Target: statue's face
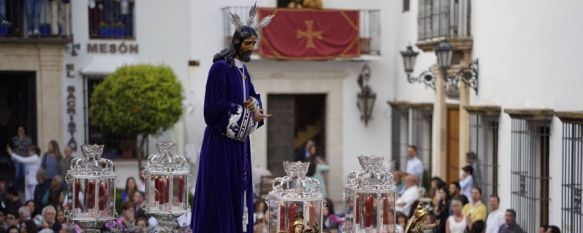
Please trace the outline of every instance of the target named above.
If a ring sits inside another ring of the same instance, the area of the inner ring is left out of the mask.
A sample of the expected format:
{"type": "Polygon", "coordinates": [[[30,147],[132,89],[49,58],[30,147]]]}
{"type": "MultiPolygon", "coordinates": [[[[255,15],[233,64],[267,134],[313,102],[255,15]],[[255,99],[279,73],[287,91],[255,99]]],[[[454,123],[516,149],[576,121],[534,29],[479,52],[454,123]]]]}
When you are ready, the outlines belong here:
{"type": "Polygon", "coordinates": [[[239,52],[239,57],[241,60],[245,62],[249,62],[251,59],[251,55],[256,45],[257,41],[257,37],[253,35],[243,40],[240,47],[239,52]]]}

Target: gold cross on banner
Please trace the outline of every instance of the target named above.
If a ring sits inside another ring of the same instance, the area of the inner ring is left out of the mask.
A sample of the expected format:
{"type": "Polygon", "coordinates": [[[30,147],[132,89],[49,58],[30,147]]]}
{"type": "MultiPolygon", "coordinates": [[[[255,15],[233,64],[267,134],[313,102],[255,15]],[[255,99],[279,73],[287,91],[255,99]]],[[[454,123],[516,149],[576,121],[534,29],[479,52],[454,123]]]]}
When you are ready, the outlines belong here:
{"type": "Polygon", "coordinates": [[[321,40],[323,39],[322,32],[323,31],[314,31],[313,26],[315,21],[311,20],[305,20],[306,30],[306,31],[297,30],[297,37],[298,39],[303,37],[307,38],[307,43],[306,48],[315,48],[314,39],[315,38],[321,40]]]}

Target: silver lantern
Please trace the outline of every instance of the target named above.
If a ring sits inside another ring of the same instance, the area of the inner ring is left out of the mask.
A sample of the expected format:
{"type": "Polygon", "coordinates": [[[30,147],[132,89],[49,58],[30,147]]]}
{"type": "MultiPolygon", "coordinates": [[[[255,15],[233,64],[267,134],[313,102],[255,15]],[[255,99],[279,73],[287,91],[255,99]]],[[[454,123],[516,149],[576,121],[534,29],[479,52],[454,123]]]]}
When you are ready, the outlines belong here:
{"type": "Polygon", "coordinates": [[[375,156],[359,156],[358,159],[363,170],[350,172],[347,181],[344,192],[344,198],[346,202],[347,212],[347,219],[344,228],[345,232],[358,233],[364,232],[385,233],[396,233],[395,204],[397,192],[395,187],[392,182],[392,174],[382,169],[382,164],[383,158],[375,156]]]}
{"type": "Polygon", "coordinates": [[[159,153],[149,155],[147,163],[144,170],[145,183],[145,201],[144,208],[145,212],[155,217],[159,223],[159,232],[173,232],[177,227],[176,218],[190,212],[190,208],[188,202],[188,193],[187,189],[189,181],[190,166],[184,156],[177,154],[177,147],[175,143],[171,142],[160,142],[156,144],[159,153]]]}
{"type": "Polygon", "coordinates": [[[267,202],[269,214],[268,219],[268,225],[269,233],[282,233],[309,232],[310,227],[313,232],[322,232],[323,218],[322,212],[325,202],[320,186],[319,181],[306,177],[306,174],[310,163],[285,161],[283,165],[287,176],[275,178],[273,182],[272,189],[269,193],[267,198],[267,202]]]}
{"type": "Polygon", "coordinates": [[[103,151],[103,145],[82,145],[81,149],[83,157],[72,159],[70,170],[67,173],[65,178],[71,191],[71,205],[67,212],[67,217],[87,232],[99,232],[107,221],[114,220],[115,216],[115,188],[116,178],[112,161],[107,159],[101,158],[103,151]]]}

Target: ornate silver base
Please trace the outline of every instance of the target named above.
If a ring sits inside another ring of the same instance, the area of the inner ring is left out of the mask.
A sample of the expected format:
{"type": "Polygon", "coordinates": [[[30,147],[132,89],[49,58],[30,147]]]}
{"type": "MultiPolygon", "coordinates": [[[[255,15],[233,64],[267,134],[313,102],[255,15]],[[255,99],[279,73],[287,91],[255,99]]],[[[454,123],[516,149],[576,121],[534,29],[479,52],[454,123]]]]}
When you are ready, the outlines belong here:
{"type": "Polygon", "coordinates": [[[99,221],[91,221],[93,222],[85,221],[73,221],[86,233],[101,233],[101,229],[105,226],[105,222],[99,221]]]}
{"type": "Polygon", "coordinates": [[[178,225],[176,222],[176,218],[179,216],[170,215],[166,214],[156,214],[152,213],[151,215],[156,218],[156,219],[158,223],[158,227],[156,228],[156,232],[161,233],[165,233],[176,232],[178,225]]]}

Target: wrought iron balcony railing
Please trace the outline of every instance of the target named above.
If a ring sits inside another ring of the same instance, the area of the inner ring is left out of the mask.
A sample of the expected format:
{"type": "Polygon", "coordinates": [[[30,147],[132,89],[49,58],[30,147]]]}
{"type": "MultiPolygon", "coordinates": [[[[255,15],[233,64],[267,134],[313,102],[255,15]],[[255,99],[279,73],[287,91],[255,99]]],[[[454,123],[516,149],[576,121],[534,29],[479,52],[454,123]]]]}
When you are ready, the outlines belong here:
{"type": "Polygon", "coordinates": [[[71,36],[71,4],[60,1],[50,2],[52,1],[22,1],[4,1],[0,7],[0,39],[13,41],[24,38],[67,38],[71,36]]]}
{"type": "MultiPolygon", "coordinates": [[[[381,55],[381,23],[380,10],[360,10],[359,22],[360,36],[361,54],[366,55],[381,55]]],[[[242,22],[246,22],[247,20],[248,14],[250,7],[242,6],[230,6],[222,9],[223,13],[223,24],[225,42],[225,46],[229,46],[233,34],[236,28],[230,23],[229,12],[237,13],[241,18],[242,22]]]]}

